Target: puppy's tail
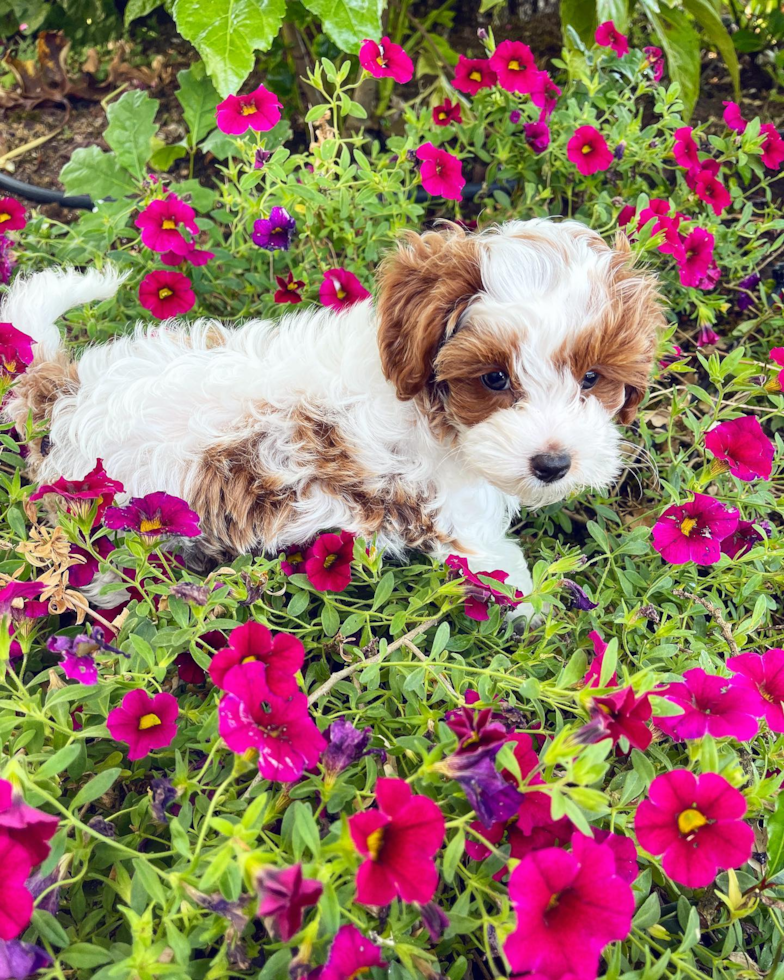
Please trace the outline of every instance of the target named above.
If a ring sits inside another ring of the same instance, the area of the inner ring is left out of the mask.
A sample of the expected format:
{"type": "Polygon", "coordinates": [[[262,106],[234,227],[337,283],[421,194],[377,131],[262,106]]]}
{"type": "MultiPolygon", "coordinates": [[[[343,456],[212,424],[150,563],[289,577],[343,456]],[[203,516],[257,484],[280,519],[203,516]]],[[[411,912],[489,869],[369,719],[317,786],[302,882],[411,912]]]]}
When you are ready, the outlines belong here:
{"type": "Polygon", "coordinates": [[[68,310],[89,302],[108,299],[114,295],[126,276],[110,265],[101,270],[90,269],[83,273],[72,269],[49,269],[27,277],[17,276],[0,307],[0,321],[10,323],[38,343],[35,352],[37,360],[47,360],[54,357],[62,345],[63,339],[56,321],[68,310]]]}

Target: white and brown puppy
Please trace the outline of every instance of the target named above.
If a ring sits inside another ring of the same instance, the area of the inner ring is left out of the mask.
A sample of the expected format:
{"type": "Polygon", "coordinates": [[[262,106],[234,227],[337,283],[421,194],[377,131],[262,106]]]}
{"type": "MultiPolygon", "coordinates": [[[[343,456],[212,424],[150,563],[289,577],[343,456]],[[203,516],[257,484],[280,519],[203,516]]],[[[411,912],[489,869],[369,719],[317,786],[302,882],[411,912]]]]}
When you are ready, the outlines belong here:
{"type": "Polygon", "coordinates": [[[211,320],[157,324],[86,351],[77,362],[63,346],[56,320],[70,307],[113,295],[121,281],[115,272],[48,271],[14,282],[0,316],[37,340],[34,362],[16,385],[5,411],[23,433],[30,419],[50,434],[30,444],[29,472],[36,482],[82,477],[102,458],[107,472],[134,497],[160,489],[182,497],[201,515],[203,534],[194,544],[206,556],[272,552],[307,541],[321,529],[339,527],[372,538],[396,556],[415,548],[439,558],[457,552],[476,570],[505,569],[513,585],[527,593],[532,585],[520,547],[506,535],[515,513],[555,502],[583,488],[607,487],[620,473],[620,436],[613,420],[629,423],[645,391],[663,318],[655,280],[633,269],[624,237],[611,250],[596,233],[574,221],[530,220],[468,235],[455,227],[408,237],[381,265],[377,301],[359,304],[342,313],[309,309],[276,322],[255,320],[233,329],[211,320]]]}

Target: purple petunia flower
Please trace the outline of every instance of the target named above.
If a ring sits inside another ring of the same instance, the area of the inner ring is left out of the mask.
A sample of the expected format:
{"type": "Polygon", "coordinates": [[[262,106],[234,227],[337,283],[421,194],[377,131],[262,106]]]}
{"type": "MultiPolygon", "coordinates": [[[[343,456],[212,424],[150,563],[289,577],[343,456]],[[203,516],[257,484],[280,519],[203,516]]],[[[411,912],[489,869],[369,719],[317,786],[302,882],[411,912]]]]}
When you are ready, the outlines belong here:
{"type": "Polygon", "coordinates": [[[760,274],[753,273],[741,280],[738,284],[739,289],[743,290],[737,301],[737,309],[742,312],[754,304],[755,298],[752,293],[760,283],[760,274]]]}
{"type": "Polygon", "coordinates": [[[354,727],[348,719],[341,717],[332,723],[325,734],[328,739],[328,745],[322,756],[321,761],[328,779],[332,779],[350,765],[367,755],[378,754],[381,758],[381,762],[385,761],[387,755],[382,748],[368,748],[369,743],[372,736],[372,728],[369,726],[361,730],[354,727]]]}
{"type": "Polygon", "coordinates": [[[257,220],[254,224],[254,230],[252,234],[252,240],[256,245],[269,251],[282,250],[289,250],[296,228],[296,221],[285,208],[277,206],[272,208],[269,217],[257,220]]]}
{"type": "Polygon", "coordinates": [[[62,658],[60,664],[66,677],[89,686],[98,683],[98,668],[91,654],[99,647],[88,635],[81,635],[74,637],[61,635],[51,637],[47,643],[47,647],[51,652],[62,653],[62,658]]]}
{"type": "Polygon", "coordinates": [[[582,587],[572,580],[565,578],[561,580],[560,585],[569,591],[571,603],[571,608],[576,608],[583,611],[588,611],[597,608],[598,604],[592,601],[582,587]]]}
{"type": "Polygon", "coordinates": [[[151,797],[151,802],[150,806],[154,818],[159,824],[167,824],[166,808],[177,799],[178,794],[170,779],[163,777],[152,778],[150,783],[151,797]]]}
{"type": "Polygon", "coordinates": [[[49,967],[53,961],[46,951],[34,945],[15,939],[10,941],[0,941],[0,980],[25,980],[41,970],[49,967]]]}
{"type": "Polygon", "coordinates": [[[6,285],[10,280],[12,271],[16,264],[11,255],[12,241],[4,235],[0,235],[0,285],[6,285]]]}
{"type": "Polygon", "coordinates": [[[106,512],[104,520],[106,528],[135,531],[150,541],[165,535],[174,535],[193,537],[200,535],[199,515],[188,507],[187,503],[182,499],[164,492],[155,492],[142,497],[132,498],[126,507],[111,507],[106,512]]]}

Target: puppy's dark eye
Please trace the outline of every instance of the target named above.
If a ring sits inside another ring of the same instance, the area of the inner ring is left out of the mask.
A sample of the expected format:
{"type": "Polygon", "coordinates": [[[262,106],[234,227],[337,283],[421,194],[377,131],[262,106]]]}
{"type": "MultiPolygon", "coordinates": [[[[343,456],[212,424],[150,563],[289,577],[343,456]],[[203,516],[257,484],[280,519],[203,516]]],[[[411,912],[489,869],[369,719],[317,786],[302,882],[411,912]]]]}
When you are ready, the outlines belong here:
{"type": "Polygon", "coordinates": [[[507,390],[510,386],[510,380],[508,375],[503,371],[493,371],[481,376],[481,381],[485,387],[493,391],[500,391],[507,390]]]}
{"type": "Polygon", "coordinates": [[[581,382],[580,386],[582,390],[587,391],[594,387],[598,380],[599,376],[596,371],[588,371],[584,376],[581,382]]]}

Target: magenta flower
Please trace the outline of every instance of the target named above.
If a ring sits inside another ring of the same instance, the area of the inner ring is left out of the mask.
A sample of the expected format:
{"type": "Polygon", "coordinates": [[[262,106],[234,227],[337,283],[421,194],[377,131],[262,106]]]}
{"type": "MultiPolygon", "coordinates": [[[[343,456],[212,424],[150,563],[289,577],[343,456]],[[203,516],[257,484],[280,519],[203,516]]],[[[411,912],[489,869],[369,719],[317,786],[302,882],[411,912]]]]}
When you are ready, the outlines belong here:
{"type": "Polygon", "coordinates": [[[507,39],[500,43],[489,59],[490,66],[497,76],[498,84],[507,91],[521,93],[531,93],[536,86],[537,82],[538,71],[532,51],[528,46],[521,42],[507,39]]]}
{"type": "Polygon", "coordinates": [[[432,116],[434,124],[438,126],[446,126],[455,123],[459,124],[462,123],[461,107],[459,102],[452,103],[450,99],[446,97],[443,104],[435,105],[432,110],[432,116]]]}
{"type": "Polygon", "coordinates": [[[773,528],[765,521],[754,522],[739,520],[736,530],[721,542],[721,551],[733,560],[742,556],[750,551],[759,543],[765,540],[773,528]],[[764,536],[754,525],[755,523],[763,528],[764,536]]]}
{"type": "Polygon", "coordinates": [[[634,899],[630,885],[617,874],[613,849],[577,833],[572,840],[572,854],[555,847],[542,849],[526,855],[512,873],[509,883],[509,896],[517,917],[516,929],[506,940],[504,952],[514,972],[537,971],[550,978],[561,978],[570,972],[584,979],[596,977],[601,951],[611,942],[625,939],[631,928],[634,899]]]}
{"type": "Polygon", "coordinates": [[[748,123],[743,116],[740,107],[737,103],[730,101],[723,101],[725,108],[723,114],[724,121],[727,126],[734,131],[741,134],[746,130],[748,123]]]}
{"type": "Polygon", "coordinates": [[[376,78],[392,78],[397,82],[403,84],[408,82],[412,79],[414,72],[414,66],[411,59],[400,45],[391,41],[389,37],[383,37],[380,42],[365,40],[359,50],[359,61],[362,68],[376,78]]]}
{"type": "Polygon", "coordinates": [[[10,323],[0,323],[0,375],[8,377],[16,377],[25,372],[26,368],[33,361],[32,338],[17,329],[10,323]]]}
{"type": "Polygon", "coordinates": [[[667,508],[659,518],[653,528],[653,546],[668,563],[682,564],[692,561],[699,565],[711,565],[720,560],[720,542],[735,531],[738,521],[738,511],[725,507],[719,500],[696,492],[693,500],[667,508]]]}
{"type": "Polygon", "coordinates": [[[672,253],[677,261],[681,284],[685,286],[697,287],[707,274],[714,263],[713,255],[714,249],[714,235],[699,227],[695,227],[672,253]]]}
{"type": "Polygon", "coordinates": [[[12,580],[0,589],[0,616],[8,616],[15,624],[30,619],[40,618],[48,614],[48,604],[38,599],[46,586],[40,582],[23,582],[12,580]]]}
{"type": "Polygon", "coordinates": [[[634,205],[624,205],[619,212],[617,219],[617,223],[619,227],[624,227],[630,223],[636,216],[636,209],[634,205]]]}
{"type": "Polygon", "coordinates": [[[5,285],[10,282],[11,276],[16,263],[12,255],[12,241],[0,233],[0,285],[5,285]]]}
{"type": "Polygon", "coordinates": [[[700,167],[699,153],[697,145],[692,135],[693,130],[692,127],[682,127],[674,132],[674,139],[673,154],[678,165],[688,170],[700,167]]]}
{"type": "Polygon", "coordinates": [[[744,416],[720,423],[705,435],[705,447],[722,463],[724,468],[739,479],[748,482],[758,479],[770,479],[775,451],[775,447],[771,440],[765,435],[756,416],[744,416]]]}
{"type": "Polygon", "coordinates": [[[455,200],[460,200],[465,183],[465,179],[462,175],[462,163],[457,157],[445,150],[436,147],[429,142],[420,146],[416,151],[416,156],[422,163],[420,173],[423,187],[429,194],[455,200]]]}
{"type": "Polygon", "coordinates": [[[259,897],[258,916],[262,918],[271,937],[276,941],[288,942],[301,930],[304,909],[317,903],[323,891],[323,885],[317,880],[303,878],[302,867],[300,863],[290,867],[278,869],[269,866],[263,867],[256,877],[254,884],[259,897]]]}
{"type": "Polygon", "coordinates": [[[692,172],[690,182],[693,190],[702,201],[709,204],[716,216],[720,216],[725,209],[731,205],[731,197],[725,186],[717,178],[710,168],[702,167],[692,172]]]}
{"type": "Polygon", "coordinates": [[[219,104],[216,109],[217,126],[221,132],[232,135],[243,135],[249,128],[257,132],[270,131],[281,119],[281,105],[277,97],[262,84],[256,90],[246,95],[230,95],[219,104]]]}
{"type": "MultiPolygon", "coordinates": [[[[69,584],[75,588],[82,589],[91,583],[99,572],[100,562],[90,552],[76,545],[72,545],[69,550],[70,556],[82,558],[82,562],[69,566],[68,570],[69,576],[69,584]]],[[[106,558],[114,549],[114,545],[106,535],[94,541],[93,546],[101,558],[106,558]]]]}
{"type": "Polygon", "coordinates": [[[654,82],[658,83],[661,79],[663,75],[665,64],[664,57],[662,49],[656,46],[648,46],[643,48],[646,58],[647,66],[652,69],[654,82]]]}
{"type": "Polygon", "coordinates": [[[179,709],[177,701],[170,693],[159,693],[152,697],[142,689],[134,689],[125,695],[120,706],[111,710],[107,718],[107,726],[112,737],[116,740],[126,742],[129,746],[128,756],[129,760],[141,759],[154,749],[164,748],[170,745],[177,733],[177,718],[179,709]]]}
{"type": "Polygon", "coordinates": [[[139,287],[139,301],[141,306],[151,312],[156,318],[163,319],[182,315],[192,309],[196,300],[190,281],[184,274],[175,271],[159,270],[148,273],[142,280],[139,287]]]}
{"type": "Polygon", "coordinates": [[[311,584],[320,591],[343,591],[351,581],[351,566],[354,550],[354,535],[346,531],[341,531],[340,534],[322,534],[308,550],[304,570],[311,584]]]}
{"type": "Polygon", "coordinates": [[[761,656],[755,653],[741,654],[727,659],[727,666],[735,675],[732,679],[732,689],[737,689],[744,694],[749,711],[753,711],[755,716],[764,717],[771,732],[784,733],[784,650],[774,647],[761,656]]]}
{"type": "Polygon", "coordinates": [[[59,822],[58,818],[28,805],[20,793],[14,793],[12,784],[0,778],[0,835],[6,839],[23,848],[26,853],[30,866],[35,866],[46,860],[51,850],[49,842],[56,832],[59,822]]]}
{"type": "Polygon", "coordinates": [[[166,198],[153,200],[139,215],[134,224],[141,229],[141,240],[143,245],[156,252],[167,253],[171,252],[184,257],[192,247],[180,230],[180,225],[195,236],[199,230],[195,222],[195,211],[174,193],[169,193],[166,198]]]}
{"type": "Polygon", "coordinates": [[[215,253],[206,250],[198,249],[192,242],[187,244],[188,246],[186,251],[183,255],[173,251],[167,251],[160,255],[160,259],[163,264],[170,266],[176,266],[180,265],[184,262],[197,267],[205,266],[209,261],[215,258],[215,253]]]}
{"type": "Polygon", "coordinates": [[[301,303],[303,300],[300,290],[304,288],[306,283],[300,280],[295,280],[290,270],[286,278],[277,275],[275,277],[278,288],[274,293],[273,300],[279,304],[291,304],[295,305],[301,303]]]}
{"type": "Polygon", "coordinates": [[[15,839],[11,839],[6,835],[0,832],[0,849],[3,859],[0,865],[0,940],[7,941],[15,939],[28,925],[31,919],[33,910],[33,897],[24,885],[31,871],[31,863],[29,855],[25,847],[15,839]]]}
{"type": "Polygon", "coordinates": [[[618,58],[622,58],[629,50],[628,38],[617,30],[612,20],[603,23],[598,26],[595,33],[595,41],[599,46],[611,48],[616,54],[618,58]]]}
{"type": "Polygon", "coordinates": [[[177,668],[178,678],[182,683],[195,685],[203,683],[206,677],[205,671],[196,662],[193,657],[188,651],[184,651],[176,657],[174,663],[177,668]]]}
{"type": "Polygon", "coordinates": [[[254,244],[269,251],[282,250],[287,251],[291,244],[296,228],[296,221],[284,207],[276,206],[271,209],[269,217],[256,220],[254,224],[254,229],[251,237],[254,244]]]}
{"type": "Polygon", "coordinates": [[[524,136],[527,143],[535,153],[539,154],[545,151],[550,143],[550,131],[547,123],[541,120],[536,122],[532,122],[524,124],[523,129],[524,136]]]}
{"type": "Polygon", "coordinates": [[[357,901],[363,904],[383,906],[389,904],[398,896],[405,902],[427,903],[433,898],[438,882],[438,873],[433,857],[443,843],[445,828],[444,818],[437,804],[424,795],[412,795],[411,787],[401,779],[381,778],[376,783],[377,809],[366,810],[349,817],[349,831],[356,848],[365,858],[357,873],[357,901]]]}
{"type": "Polygon", "coordinates": [[[0,197],[0,234],[5,235],[6,232],[18,230],[23,230],[27,224],[25,208],[21,203],[10,197],[0,197]]]}
{"type": "Polygon", "coordinates": [[[317,980],[354,980],[369,973],[372,968],[385,966],[379,947],[363,936],[354,925],[346,924],[339,929],[331,946],[327,962],[318,974],[317,980]]]}
{"type": "Polygon", "coordinates": [[[93,526],[100,523],[106,510],[112,503],[116,495],[125,492],[122,483],[109,478],[104,469],[102,460],[98,459],[94,468],[81,479],[68,479],[61,477],[53,483],[40,486],[30,497],[30,501],[37,501],[47,494],[56,494],[60,499],[57,504],[65,507],[66,513],[78,517],[86,517],[93,505],[97,501],[97,508],[93,526]]]}
{"type": "Polygon", "coordinates": [[[209,666],[210,677],[217,687],[226,688],[227,675],[236,667],[256,662],[264,665],[266,682],[272,692],[280,697],[285,698],[295,693],[299,689],[294,675],[302,668],[304,660],[304,646],[298,638],[284,633],[273,634],[266,626],[252,620],[242,625],[234,628],[229,635],[227,646],[216,653],[209,666]]]}
{"type": "Polygon", "coordinates": [[[455,71],[455,77],[452,83],[455,89],[466,94],[474,95],[483,88],[493,87],[498,81],[496,73],[487,59],[470,59],[460,54],[455,71]]]}
{"type": "Polygon", "coordinates": [[[733,737],[740,741],[746,741],[754,737],[759,730],[755,714],[759,707],[757,702],[747,700],[743,691],[732,684],[730,680],[721,676],[708,674],[701,668],[694,668],[683,673],[683,682],[673,683],[655,692],[684,710],[682,715],[653,718],[655,725],[675,740],[694,739],[709,734],[716,738],[733,737]]]}
{"type": "MultiPolygon", "coordinates": [[[[608,645],[597,631],[593,630],[587,636],[591,640],[594,650],[594,657],[583,679],[583,684],[588,687],[599,687],[601,675],[603,660],[608,645]]],[[[617,685],[618,679],[615,671],[606,684],[611,687],[617,685]]]]}
{"type": "Polygon", "coordinates": [[[629,884],[633,883],[639,875],[637,848],[631,838],[593,827],[593,838],[597,843],[606,845],[612,850],[615,857],[616,874],[629,884]]]}
{"type": "Polygon", "coordinates": [[[612,152],[609,148],[603,135],[591,125],[583,125],[578,128],[570,139],[567,145],[567,157],[577,168],[582,175],[589,175],[606,170],[612,165],[614,158],[612,152]]]}
{"type": "Polygon", "coordinates": [[[778,170],[784,160],[784,141],[775,126],[771,123],[760,125],[760,132],[765,138],[762,145],[761,158],[764,165],[770,169],[778,170]]]}
{"type": "Polygon", "coordinates": [[[615,745],[623,736],[631,746],[645,752],[652,740],[652,733],[647,724],[653,712],[647,695],[636,696],[631,686],[610,695],[594,698],[592,708],[592,718],[596,725],[598,737],[592,740],[599,741],[610,737],[615,745]]]}
{"type": "Polygon", "coordinates": [[[539,121],[544,122],[549,119],[557,104],[558,98],[561,94],[561,89],[552,80],[547,71],[540,71],[536,77],[534,87],[530,93],[533,104],[542,110],[539,121]]]}
{"type": "Polygon", "coordinates": [[[515,607],[523,601],[524,595],[518,591],[514,599],[488,585],[483,579],[490,578],[504,584],[509,574],[501,570],[473,572],[469,568],[467,559],[451,554],[444,562],[445,566],[464,578],[466,593],[464,612],[467,617],[476,621],[485,621],[489,619],[489,614],[488,610],[491,599],[501,606],[515,607]]]}
{"type": "Polygon", "coordinates": [[[66,677],[90,686],[98,683],[98,668],[91,653],[98,647],[87,635],[72,637],[62,635],[50,638],[46,645],[50,651],[61,653],[62,657],[60,664],[66,677]]]}
{"type": "Polygon", "coordinates": [[[716,347],[721,339],[721,337],[713,329],[708,326],[703,326],[700,330],[697,339],[697,347],[702,348],[707,346],[716,347]]]}
{"type": "Polygon", "coordinates": [[[132,499],[125,507],[112,507],[107,510],[104,519],[105,526],[110,529],[134,531],[149,541],[155,541],[163,535],[175,535],[187,537],[200,536],[199,517],[181,498],[161,492],[156,492],[132,499]]]}
{"type": "Polygon", "coordinates": [[[281,561],[281,571],[287,576],[304,572],[304,565],[310,554],[309,546],[295,545],[286,551],[285,556],[281,561]]]}
{"type": "Polygon", "coordinates": [[[711,884],[720,868],[738,868],[750,858],[754,843],[753,829],[742,821],[747,809],[745,797],[719,774],[705,773],[698,777],[686,770],[679,769],[656,776],[650,787],[649,798],[638,805],[635,817],[635,829],[640,846],[655,855],[663,855],[662,867],[672,880],[691,888],[705,887],[711,884]]]}
{"type": "Polygon", "coordinates": [[[315,766],[321,753],[326,747],[326,742],[309,715],[306,696],[298,691],[285,700],[273,693],[268,686],[264,664],[253,662],[228,672],[223,681],[226,694],[219,703],[219,734],[234,753],[243,753],[250,749],[258,749],[258,768],[263,778],[281,782],[293,782],[300,778],[304,771],[315,766]]]}
{"type": "Polygon", "coordinates": [[[784,388],[784,347],[778,347],[772,349],[769,354],[770,359],[776,364],[782,368],[778,375],[778,382],[779,388],[784,388]]]}
{"type": "Polygon", "coordinates": [[[319,290],[320,303],[325,306],[340,311],[371,297],[370,293],[361,283],[355,274],[343,268],[334,268],[326,271],[319,290]]]}

